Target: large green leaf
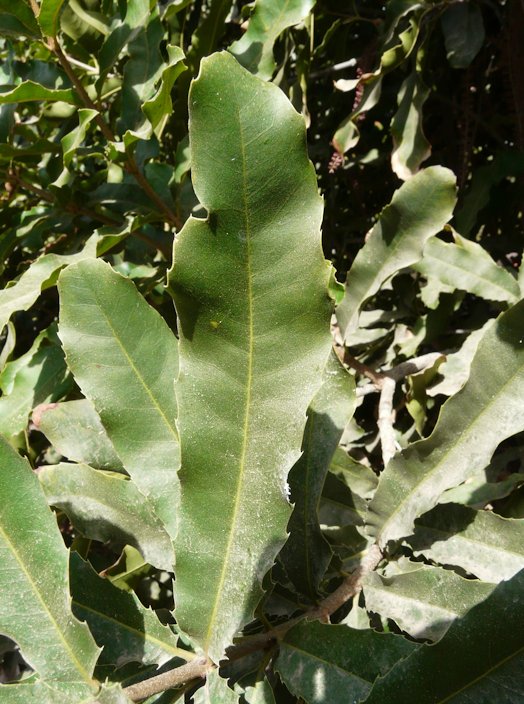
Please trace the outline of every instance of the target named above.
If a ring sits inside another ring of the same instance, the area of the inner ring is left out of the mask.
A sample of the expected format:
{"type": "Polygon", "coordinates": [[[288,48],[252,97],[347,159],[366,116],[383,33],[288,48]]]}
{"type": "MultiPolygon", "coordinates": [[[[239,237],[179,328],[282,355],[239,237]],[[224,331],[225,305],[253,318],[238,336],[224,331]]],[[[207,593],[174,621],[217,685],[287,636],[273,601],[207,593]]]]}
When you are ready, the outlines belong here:
{"type": "Polygon", "coordinates": [[[77,400],[45,405],[35,410],[32,417],[34,425],[42,432],[61,455],[69,460],[87,464],[95,468],[117,471],[123,471],[122,463],[109,439],[100,419],[91,402],[86,399],[77,400]]]}
{"type": "Polygon", "coordinates": [[[82,251],[73,255],[67,255],[45,254],[28,267],[16,282],[0,291],[0,330],[7,323],[13,313],[20,310],[28,310],[35,302],[42,291],[54,285],[61,269],[65,266],[87,258],[96,257],[96,237],[89,239],[82,251]]]}
{"type": "MultiPolygon", "coordinates": [[[[99,651],[87,627],[72,616],[68,586],[68,555],[54,517],[47,505],[37,479],[27,462],[23,459],[0,436],[0,549],[2,557],[0,576],[0,632],[17,642],[25,659],[42,679],[75,684],[84,691],[84,697],[98,688],[91,676],[99,651]]],[[[0,687],[0,698],[3,702],[3,693],[0,687]]]]}
{"type": "Polygon", "coordinates": [[[435,277],[445,284],[457,289],[467,291],[485,299],[515,303],[520,297],[520,292],[517,280],[507,271],[495,263],[488,253],[477,243],[461,237],[455,233],[455,243],[446,243],[436,238],[432,238],[427,242],[422,259],[414,265],[414,268],[428,278],[435,277]]]}
{"type": "Polygon", "coordinates": [[[273,55],[273,45],[280,34],[289,27],[298,24],[306,18],[315,4],[315,0],[257,0],[246,31],[242,38],[233,43],[230,48],[231,52],[243,66],[253,73],[266,80],[270,80],[275,68],[275,61],[273,55]]]}
{"type": "Polygon", "coordinates": [[[332,556],[332,552],[320,529],[318,514],[318,506],[331,460],[347,423],[353,414],[355,404],[354,381],[333,353],[325,371],[325,381],[310,405],[302,448],[303,454],[290,473],[289,481],[294,509],[288,528],[290,535],[280,554],[286,574],[293,583],[296,589],[314,599],[318,596],[318,587],[332,556]]]}
{"type": "Polygon", "coordinates": [[[495,324],[487,329],[479,345],[471,366],[470,376],[464,387],[443,406],[436,427],[429,438],[414,443],[391,461],[381,476],[376,494],[370,505],[367,521],[369,530],[382,545],[412,533],[415,519],[435,506],[442,492],[463,482],[487,466],[494,451],[500,442],[524,428],[524,420],[521,410],[521,398],[524,391],[524,300],[499,317],[495,324]]]}
{"type": "Polygon", "coordinates": [[[409,657],[399,663],[382,679],[378,680],[365,704],[406,704],[406,692],[416,693],[416,704],[467,704],[473,702],[477,704],[518,704],[524,700],[524,681],[522,677],[522,670],[524,663],[524,570],[509,581],[501,583],[489,598],[474,608],[463,618],[458,620],[439,643],[431,646],[422,646],[409,657]]]}
{"type": "Polygon", "coordinates": [[[121,474],[100,472],[88,466],[62,463],[58,465],[40,468],[39,478],[49,504],[61,509],[68,515],[73,525],[87,537],[103,542],[110,541],[120,548],[128,544],[134,546],[151,565],[168,571],[173,568],[174,558],[171,541],[161,522],[154,512],[147,498],[139,492],[134,483],[125,479],[121,474]]]}
{"type": "Polygon", "coordinates": [[[387,672],[399,660],[409,655],[417,646],[399,636],[380,634],[370,630],[356,630],[344,625],[327,625],[316,622],[309,622],[296,626],[288,632],[282,642],[278,658],[275,666],[289,690],[308,704],[348,704],[362,701],[369,692],[376,677],[387,672]]]}
{"type": "Polygon", "coordinates": [[[31,10],[25,2],[12,2],[12,0],[0,0],[0,32],[4,35],[11,35],[17,37],[21,35],[27,35],[31,37],[40,37],[40,32],[37,22],[31,10]]]}
{"type": "Polygon", "coordinates": [[[376,293],[384,281],[401,269],[415,263],[421,258],[426,241],[444,227],[451,216],[455,202],[455,178],[450,170],[437,166],[428,168],[414,176],[396,191],[390,204],[385,207],[365,243],[358,253],[348,274],[346,296],[337,309],[337,319],[347,344],[351,344],[351,333],[357,328],[360,309],[367,299],[376,293]]]}
{"type": "Polygon", "coordinates": [[[136,595],[124,591],[112,585],[109,580],[100,578],[89,564],[84,561],[74,552],[71,559],[70,574],[73,613],[79,618],[86,621],[98,645],[103,648],[98,665],[111,665],[118,668],[129,662],[139,662],[144,665],[161,664],[174,657],[191,658],[193,654],[178,648],[178,638],[169,628],[161,623],[153,611],[143,607],[136,595]]]}
{"type": "Polygon", "coordinates": [[[478,511],[458,505],[449,504],[439,506],[415,521],[415,533],[408,540],[417,555],[422,554],[431,560],[447,565],[459,566],[481,579],[494,583],[509,579],[520,570],[524,569],[524,520],[505,519],[489,511],[478,511]]]}
{"type": "Polygon", "coordinates": [[[84,394],[93,404],[122,463],[139,489],[148,497],[172,537],[176,532],[176,506],[178,494],[177,471],[179,464],[179,444],[175,425],[176,405],[173,387],[178,368],[177,340],[159,314],[146,303],[131,281],[114,272],[110,266],[99,260],[87,260],[64,269],[58,283],[61,302],[59,332],[66,354],[67,363],[84,394]]]}
{"type": "Polygon", "coordinates": [[[195,191],[209,214],[206,220],[189,219],[174,243],[174,265],[169,278],[179,318],[181,368],[176,388],[180,414],[179,426],[182,452],[180,526],[176,548],[177,560],[176,599],[179,624],[217,661],[236,631],[249,621],[261,592],[260,583],[285,539],[289,513],[287,474],[299,456],[308,405],[319,387],[331,345],[329,322],[332,307],[328,294],[330,269],[322,254],[319,231],[322,213],[313,166],[306,157],[304,122],[278,88],[247,73],[230,54],[222,53],[205,59],[190,96],[192,168],[195,191]]]}
{"type": "Polygon", "coordinates": [[[455,619],[487,597],[494,590],[494,585],[472,580],[466,580],[449,570],[427,565],[413,564],[406,573],[385,577],[375,572],[369,574],[364,578],[363,587],[367,610],[377,613],[384,617],[393,619],[400,628],[414,637],[432,640],[437,640],[441,638],[455,619]]]}

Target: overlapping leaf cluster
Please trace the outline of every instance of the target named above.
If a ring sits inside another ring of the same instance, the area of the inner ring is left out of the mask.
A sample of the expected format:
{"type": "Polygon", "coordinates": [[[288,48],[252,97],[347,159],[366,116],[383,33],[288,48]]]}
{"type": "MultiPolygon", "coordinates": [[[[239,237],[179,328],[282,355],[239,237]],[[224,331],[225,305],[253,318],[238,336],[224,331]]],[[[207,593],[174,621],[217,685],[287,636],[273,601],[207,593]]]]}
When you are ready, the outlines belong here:
{"type": "Polygon", "coordinates": [[[519,0],[498,6],[477,2],[355,2],[342,11],[336,0],[201,0],[26,0],[0,2],[0,169],[5,186],[0,223],[3,286],[0,292],[0,699],[9,703],[123,704],[130,701],[259,704],[375,702],[518,702],[522,697],[524,540],[522,448],[524,372],[524,312],[521,259],[524,92],[521,38],[524,16],[519,0]]]}

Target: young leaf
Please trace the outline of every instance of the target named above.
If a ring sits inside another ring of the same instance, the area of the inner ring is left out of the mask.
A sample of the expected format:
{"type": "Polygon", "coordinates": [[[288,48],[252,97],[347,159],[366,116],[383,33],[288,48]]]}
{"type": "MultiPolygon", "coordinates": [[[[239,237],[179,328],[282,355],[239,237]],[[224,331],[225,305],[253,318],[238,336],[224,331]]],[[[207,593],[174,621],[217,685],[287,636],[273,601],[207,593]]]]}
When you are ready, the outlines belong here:
{"type": "MultiPolygon", "coordinates": [[[[505,519],[489,511],[479,511],[453,504],[439,505],[416,521],[414,535],[407,539],[417,555],[423,555],[429,559],[442,564],[459,566],[483,580],[495,583],[509,579],[524,568],[524,520],[505,519]]],[[[524,482],[524,474],[520,478],[524,482]]]]}
{"type": "Polygon", "coordinates": [[[319,527],[318,507],[322,491],[331,460],[347,423],[351,418],[355,406],[354,381],[333,353],[324,373],[325,380],[309,407],[302,448],[303,454],[290,473],[289,481],[294,508],[288,527],[290,535],[280,554],[285,572],[298,591],[314,599],[318,596],[318,587],[333,554],[319,527]]]}
{"type": "Polygon", "coordinates": [[[181,369],[176,387],[180,413],[179,426],[182,451],[180,529],[176,545],[177,563],[176,595],[178,622],[217,662],[236,631],[249,621],[261,592],[260,583],[285,539],[289,513],[287,473],[299,457],[307,407],[319,386],[331,346],[329,327],[331,304],[327,293],[330,271],[319,244],[322,209],[312,164],[306,159],[304,122],[278,88],[247,73],[230,54],[222,53],[205,59],[190,94],[192,167],[195,191],[209,214],[206,220],[190,219],[176,239],[170,281],[179,319],[181,369]]]}
{"type": "Polygon", "coordinates": [[[392,168],[399,178],[406,180],[418,172],[420,165],[431,155],[431,146],[424,134],[422,125],[423,121],[422,108],[429,94],[429,89],[424,85],[418,67],[404,81],[400,89],[398,97],[398,109],[391,123],[391,132],[394,146],[391,158],[392,168]]]}
{"type": "Polygon", "coordinates": [[[47,505],[37,479],[27,462],[23,459],[0,436],[0,549],[2,553],[2,568],[0,572],[0,632],[11,638],[19,645],[25,659],[42,679],[76,684],[84,692],[84,696],[97,689],[92,677],[93,670],[99,651],[86,625],[79,622],[72,616],[68,586],[68,554],[53,515],[47,505]]]}
{"type": "Polygon", "coordinates": [[[524,685],[522,675],[524,640],[524,570],[509,581],[501,583],[487,599],[469,611],[467,615],[453,624],[444,638],[435,645],[423,646],[395,666],[387,675],[376,682],[366,704],[406,704],[406,692],[416,693],[417,704],[462,704],[466,702],[508,704],[516,704],[524,699],[524,685]]]}
{"type": "Polygon", "coordinates": [[[522,321],[524,300],[499,317],[495,323],[487,329],[479,345],[471,366],[470,376],[464,387],[443,406],[436,427],[429,438],[414,443],[391,461],[381,476],[377,491],[370,505],[367,521],[369,530],[383,546],[390,540],[396,540],[412,533],[415,519],[435,506],[442,492],[461,483],[487,466],[494,451],[500,442],[524,428],[520,399],[524,391],[524,353],[522,321]]]}
{"type": "Polygon", "coordinates": [[[273,55],[273,45],[280,34],[289,27],[297,24],[304,20],[312,10],[316,0],[257,0],[249,20],[248,29],[242,37],[231,45],[230,51],[244,67],[254,74],[265,80],[269,80],[272,76],[275,68],[275,63],[273,55]]]}
{"type": "Polygon", "coordinates": [[[54,404],[45,404],[34,409],[32,417],[33,424],[45,435],[58,452],[64,457],[72,461],[87,464],[97,469],[105,469],[115,471],[123,471],[122,463],[109,439],[100,419],[91,402],[86,399],[81,399],[54,404]]]}
{"type": "Polygon", "coordinates": [[[456,199],[455,192],[455,178],[450,170],[436,166],[427,168],[402,185],[395,193],[390,204],[385,207],[364,245],[358,253],[348,274],[346,296],[337,309],[337,317],[341,331],[347,343],[351,345],[351,334],[358,326],[359,311],[365,301],[377,292],[384,281],[401,269],[414,263],[421,258],[425,242],[445,225],[451,216],[456,199]]]}
{"type": "Polygon", "coordinates": [[[88,466],[63,463],[55,466],[42,467],[39,472],[39,478],[49,504],[61,509],[67,514],[71,521],[85,536],[102,542],[111,541],[122,547],[128,544],[138,549],[146,561],[156,567],[169,571],[173,569],[174,561],[172,543],[161,522],[154,512],[148,500],[136,487],[133,481],[128,481],[120,474],[100,472],[88,466]]]}
{"type": "Polygon", "coordinates": [[[158,313],[148,305],[131,282],[113,271],[110,266],[99,260],[87,260],[64,269],[59,281],[60,307],[59,335],[63,343],[68,365],[84,394],[93,404],[119,457],[139,490],[148,497],[172,537],[176,532],[175,512],[178,494],[177,470],[179,465],[178,437],[175,425],[176,407],[173,385],[178,369],[178,357],[176,339],[158,313]]]}
{"type": "Polygon", "coordinates": [[[387,672],[399,660],[408,655],[419,647],[399,636],[382,634],[369,630],[356,630],[343,625],[327,625],[316,622],[306,622],[293,627],[283,639],[275,666],[289,690],[308,704],[345,704],[362,701],[369,692],[376,677],[387,672]]]}
{"type": "Polygon", "coordinates": [[[437,640],[441,638],[455,619],[488,596],[494,590],[494,585],[472,580],[467,580],[450,571],[441,568],[417,563],[412,571],[392,576],[384,577],[375,572],[369,574],[364,578],[363,587],[367,610],[394,620],[400,628],[414,637],[432,640],[437,640]]]}
{"type": "Polygon", "coordinates": [[[483,247],[477,243],[455,234],[455,243],[446,243],[436,238],[431,238],[427,243],[424,249],[423,258],[412,267],[428,278],[436,277],[443,283],[457,289],[467,291],[487,300],[501,301],[513,304],[520,298],[520,289],[517,281],[508,271],[497,265],[483,247]]]}
{"type": "Polygon", "coordinates": [[[166,626],[162,625],[155,613],[149,609],[144,608],[137,597],[132,593],[128,593],[112,585],[110,581],[99,577],[90,565],[83,560],[74,552],[71,557],[70,576],[73,611],[78,618],[86,621],[98,645],[103,648],[98,665],[110,665],[120,667],[129,662],[139,662],[144,665],[161,664],[174,657],[190,658],[194,655],[178,647],[178,637],[166,626]]]}

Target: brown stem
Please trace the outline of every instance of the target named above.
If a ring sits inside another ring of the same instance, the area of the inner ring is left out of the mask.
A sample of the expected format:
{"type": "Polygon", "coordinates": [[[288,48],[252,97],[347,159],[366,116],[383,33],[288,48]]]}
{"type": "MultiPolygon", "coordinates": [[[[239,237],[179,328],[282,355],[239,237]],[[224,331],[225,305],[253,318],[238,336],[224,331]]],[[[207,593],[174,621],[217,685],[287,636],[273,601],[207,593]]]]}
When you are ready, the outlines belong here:
{"type": "Polygon", "coordinates": [[[199,657],[181,666],[169,671],[130,686],[124,688],[124,692],[131,701],[140,701],[171,688],[175,688],[192,680],[205,678],[207,673],[213,666],[206,658],[199,657]]]}

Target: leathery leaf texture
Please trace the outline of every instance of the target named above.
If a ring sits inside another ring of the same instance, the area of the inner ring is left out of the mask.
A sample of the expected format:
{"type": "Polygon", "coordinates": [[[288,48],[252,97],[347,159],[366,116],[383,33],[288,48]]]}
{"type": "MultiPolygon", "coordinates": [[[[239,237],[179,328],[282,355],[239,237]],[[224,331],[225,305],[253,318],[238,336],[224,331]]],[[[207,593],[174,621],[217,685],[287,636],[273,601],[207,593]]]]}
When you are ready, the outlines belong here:
{"type": "Polygon", "coordinates": [[[319,387],[331,347],[329,323],[332,306],[328,293],[330,269],[322,254],[320,236],[322,208],[312,164],[307,160],[304,123],[279,88],[247,73],[229,54],[221,53],[205,59],[190,92],[190,139],[195,192],[208,212],[207,220],[190,219],[176,239],[170,285],[179,318],[180,373],[176,386],[182,463],[175,597],[177,621],[216,662],[237,631],[250,619],[261,593],[260,583],[285,539],[291,508],[288,501],[287,473],[299,457],[307,407],[319,387]]]}

